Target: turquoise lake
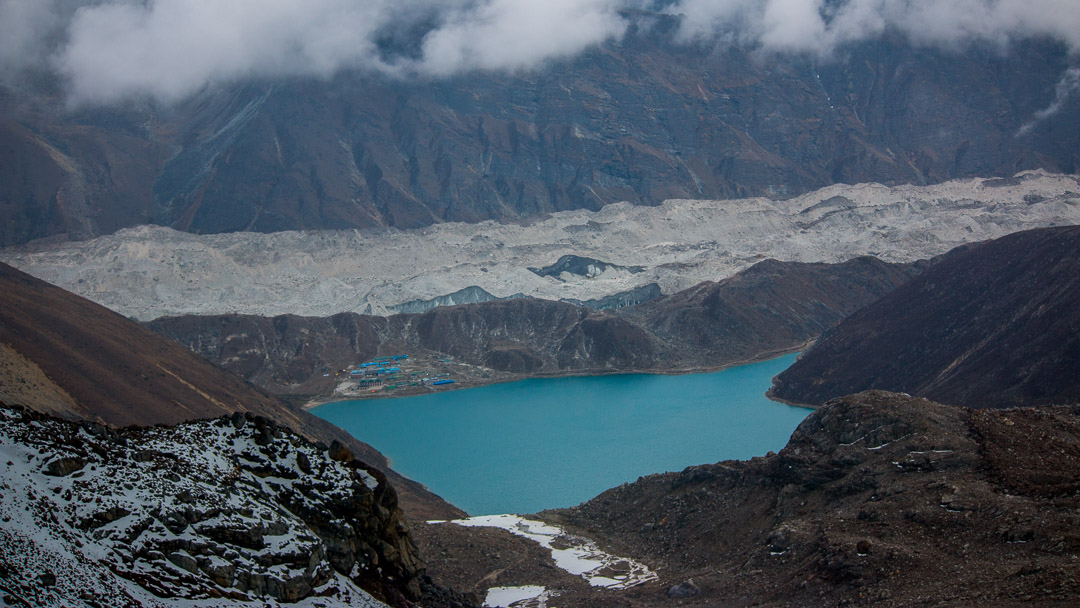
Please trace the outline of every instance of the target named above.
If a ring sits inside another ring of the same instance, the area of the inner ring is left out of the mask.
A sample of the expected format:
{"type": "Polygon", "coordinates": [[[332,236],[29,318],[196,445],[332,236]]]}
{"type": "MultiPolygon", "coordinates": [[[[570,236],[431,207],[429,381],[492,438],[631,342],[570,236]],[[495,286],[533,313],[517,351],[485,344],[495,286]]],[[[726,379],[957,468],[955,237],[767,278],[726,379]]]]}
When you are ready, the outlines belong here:
{"type": "Polygon", "coordinates": [[[746,459],[780,449],[810,410],[772,402],[764,396],[774,376],[795,362],[795,354],[713,373],[671,376],[643,374],[527,380],[421,396],[331,403],[315,408],[311,412],[335,424],[384,453],[398,472],[419,482],[472,515],[534,512],[579,504],[605,490],[647,474],[681,470],[687,466],[731,459],[746,459]]]}

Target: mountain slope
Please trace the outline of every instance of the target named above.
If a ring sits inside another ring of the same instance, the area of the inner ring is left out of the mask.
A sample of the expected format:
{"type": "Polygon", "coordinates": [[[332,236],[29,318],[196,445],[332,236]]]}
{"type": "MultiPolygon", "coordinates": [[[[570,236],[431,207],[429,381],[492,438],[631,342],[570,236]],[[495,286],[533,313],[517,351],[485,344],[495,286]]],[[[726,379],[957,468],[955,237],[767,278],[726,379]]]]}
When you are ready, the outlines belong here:
{"type": "Polygon", "coordinates": [[[148,327],[274,393],[328,394],[340,380],[322,375],[377,356],[402,352],[452,357],[464,363],[485,368],[487,374],[544,374],[628,371],[685,371],[715,368],[797,348],[840,319],[922,271],[922,264],[888,264],[869,257],[838,264],[809,264],[766,260],[727,280],[614,311],[596,311],[567,303],[525,298],[437,308],[424,314],[375,317],[347,313],[323,318],[284,316],[270,318],[242,315],[168,317],[149,322],[148,327]]]}
{"type": "Polygon", "coordinates": [[[851,45],[829,61],[783,54],[763,55],[750,48],[675,43],[676,17],[649,15],[620,42],[610,41],[573,58],[521,73],[480,72],[444,80],[404,81],[346,72],[324,82],[297,79],[214,86],[171,109],[144,106],[68,111],[50,82],[37,97],[11,87],[0,92],[0,132],[6,144],[0,169],[0,247],[58,234],[82,239],[149,222],[196,233],[389,226],[408,228],[439,222],[521,218],[564,209],[595,209],[618,200],[650,205],[672,198],[725,198],[750,195],[789,196],[837,182],[928,183],[969,176],[1009,175],[1026,168],[1074,173],[1078,164],[1080,129],[1076,112],[1053,112],[1030,128],[1023,128],[1055,100],[1055,85],[1073,62],[1063,47],[1047,40],[1016,43],[1006,54],[996,47],[974,45],[963,53],[913,44],[893,35],[851,45]]]}
{"type": "Polygon", "coordinates": [[[666,340],[669,354],[678,362],[680,352],[705,351],[710,359],[728,361],[750,360],[757,357],[764,346],[777,351],[812,340],[845,317],[925,270],[927,263],[890,264],[872,257],[860,257],[838,264],[781,262],[774,260],[765,260],[734,276],[716,283],[711,282],[625,310],[625,316],[666,340]]]}
{"type": "Polygon", "coordinates": [[[289,406],[178,345],[105,308],[0,263],[0,340],[4,383],[0,387],[0,399],[16,404],[26,404],[69,419],[91,420],[116,426],[167,424],[240,412],[259,414],[329,444],[336,439],[350,446],[359,457],[387,472],[402,490],[404,503],[417,518],[461,513],[414,483],[389,470],[389,464],[381,454],[325,421],[289,406]],[[40,390],[26,390],[27,384],[46,388],[56,398],[45,401],[40,390]]]}
{"type": "MultiPolygon", "coordinates": [[[[0,481],[5,489],[0,498],[0,577],[6,605],[63,606],[79,604],[118,606],[220,605],[253,601],[272,606],[384,606],[382,602],[403,608],[424,595],[423,567],[397,506],[394,492],[383,474],[356,461],[339,445],[320,447],[262,417],[242,414],[172,426],[130,427],[117,431],[92,423],[75,423],[0,404],[0,481]]],[[[426,599],[425,605],[440,605],[438,592],[426,599]]]]}
{"type": "Polygon", "coordinates": [[[789,401],[816,404],[837,396],[871,388],[901,391],[947,403],[977,407],[1000,407],[1080,401],[1080,247],[1080,226],[1025,231],[949,253],[923,274],[840,323],[789,369],[778,376],[771,394],[789,401]]]}
{"type": "Polygon", "coordinates": [[[1077,481],[1080,477],[1080,411],[1075,406],[983,411],[956,408],[897,394],[872,391],[832,401],[808,416],[778,455],[690,467],[681,472],[652,475],[613,489],[578,507],[543,514],[649,565],[658,564],[659,583],[629,590],[618,600],[598,595],[560,597],[560,604],[584,606],[739,605],[1016,605],[1069,606],[1080,591],[1080,580],[1067,564],[1080,557],[1077,481]],[[664,592],[690,578],[699,594],[674,600],[664,592]]]}
{"type": "Polygon", "coordinates": [[[94,420],[118,426],[141,423],[174,423],[201,417],[216,416],[237,411],[249,411],[268,416],[275,414],[284,423],[300,426],[298,414],[282,408],[278,400],[225,373],[119,315],[5,265],[0,266],[0,341],[40,368],[43,373],[76,401],[68,417],[94,420]]]}

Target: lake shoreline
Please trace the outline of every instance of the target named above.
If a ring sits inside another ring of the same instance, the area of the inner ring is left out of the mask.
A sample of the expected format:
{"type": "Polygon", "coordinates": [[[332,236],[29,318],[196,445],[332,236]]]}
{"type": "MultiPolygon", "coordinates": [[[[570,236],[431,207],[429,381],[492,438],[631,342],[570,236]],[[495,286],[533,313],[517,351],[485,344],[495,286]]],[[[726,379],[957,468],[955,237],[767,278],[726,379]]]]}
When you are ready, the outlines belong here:
{"type": "MultiPolygon", "coordinates": [[[[713,373],[740,366],[763,362],[790,354],[803,352],[815,342],[811,340],[801,344],[778,350],[762,352],[746,360],[731,361],[711,366],[689,368],[613,370],[600,369],[584,370],[564,370],[525,374],[509,374],[495,378],[478,378],[443,386],[437,392],[423,386],[423,390],[402,390],[396,393],[362,394],[347,396],[319,396],[309,399],[301,405],[302,409],[309,411],[324,405],[348,401],[392,399],[434,394],[536,379],[633,375],[679,376],[683,375],[713,373]]],[[[790,402],[770,396],[771,388],[765,393],[770,400],[787,405],[816,410],[818,406],[790,402]]]]}
{"type": "Polygon", "coordinates": [[[395,401],[380,399],[348,400],[329,403],[312,413],[375,446],[392,461],[394,468],[470,514],[529,513],[575,505],[605,490],[644,476],[711,462],[743,460],[783,448],[796,426],[809,414],[809,408],[791,406],[765,398],[772,379],[796,360],[795,352],[776,357],[705,373],[639,373],[545,374],[510,382],[491,382],[474,392],[442,391],[395,401]]]}

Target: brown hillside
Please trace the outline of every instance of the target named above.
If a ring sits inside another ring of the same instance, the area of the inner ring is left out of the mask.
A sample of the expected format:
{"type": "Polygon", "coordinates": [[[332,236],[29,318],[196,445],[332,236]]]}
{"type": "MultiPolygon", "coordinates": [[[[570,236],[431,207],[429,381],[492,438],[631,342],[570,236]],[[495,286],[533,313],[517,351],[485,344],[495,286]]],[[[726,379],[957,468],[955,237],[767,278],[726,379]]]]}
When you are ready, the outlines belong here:
{"type": "Polygon", "coordinates": [[[1080,225],[1024,231],[974,246],[961,248],[940,257],[930,270],[841,322],[790,368],[778,376],[772,393],[781,398],[799,403],[818,404],[832,398],[870,388],[902,392],[946,403],[976,407],[1000,407],[1080,402],[1080,225]]]}

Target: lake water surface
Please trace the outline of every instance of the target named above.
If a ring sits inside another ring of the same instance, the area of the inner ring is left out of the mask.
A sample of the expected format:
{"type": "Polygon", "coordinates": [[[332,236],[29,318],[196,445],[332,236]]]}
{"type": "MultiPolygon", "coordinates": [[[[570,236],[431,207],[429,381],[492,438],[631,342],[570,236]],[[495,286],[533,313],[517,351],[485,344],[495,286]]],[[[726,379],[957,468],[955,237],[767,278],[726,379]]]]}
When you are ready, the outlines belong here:
{"type": "Polygon", "coordinates": [[[311,412],[341,427],[391,458],[393,468],[473,515],[532,512],[578,504],[613,486],[653,473],[679,470],[691,465],[763,455],[784,446],[793,430],[810,411],[770,401],[764,395],[774,377],[794,362],[795,354],[713,373],[670,376],[640,374],[527,380],[421,396],[331,403],[315,408],[311,412]]]}

